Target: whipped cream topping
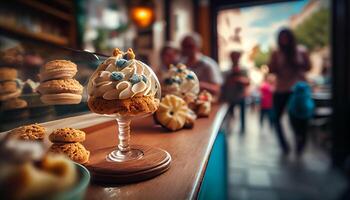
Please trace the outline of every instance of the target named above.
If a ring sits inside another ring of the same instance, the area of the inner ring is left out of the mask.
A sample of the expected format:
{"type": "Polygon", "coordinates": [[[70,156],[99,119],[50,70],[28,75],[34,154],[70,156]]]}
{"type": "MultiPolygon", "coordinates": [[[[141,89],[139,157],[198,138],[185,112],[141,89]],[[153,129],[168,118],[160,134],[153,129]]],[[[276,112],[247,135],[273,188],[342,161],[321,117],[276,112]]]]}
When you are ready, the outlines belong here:
{"type": "Polygon", "coordinates": [[[107,60],[103,62],[97,71],[91,78],[90,83],[88,89],[89,95],[96,97],[101,97],[107,100],[122,99],[126,99],[131,98],[137,96],[154,96],[157,90],[156,81],[153,76],[155,76],[146,65],[140,61],[135,59],[131,59],[127,60],[122,58],[122,54],[117,56],[108,58],[107,60]]]}
{"type": "Polygon", "coordinates": [[[187,68],[186,66],[182,64],[178,64],[177,66],[171,65],[173,66],[170,66],[168,71],[165,76],[165,78],[163,81],[162,89],[163,89],[165,94],[173,94],[175,95],[183,98],[187,96],[192,96],[196,97],[198,95],[199,91],[199,82],[194,72],[188,69],[187,68]]]}

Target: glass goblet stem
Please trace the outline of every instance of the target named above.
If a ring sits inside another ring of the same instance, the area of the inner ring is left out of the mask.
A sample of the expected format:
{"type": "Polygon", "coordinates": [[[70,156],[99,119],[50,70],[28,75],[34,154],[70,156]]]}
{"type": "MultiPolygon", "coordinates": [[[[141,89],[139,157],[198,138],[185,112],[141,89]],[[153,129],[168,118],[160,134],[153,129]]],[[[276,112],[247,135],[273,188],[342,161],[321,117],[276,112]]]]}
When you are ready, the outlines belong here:
{"type": "Polygon", "coordinates": [[[127,119],[119,118],[115,120],[117,120],[119,133],[118,136],[119,140],[118,149],[119,149],[121,153],[125,153],[125,154],[130,151],[130,124],[131,120],[129,119],[127,119]]]}

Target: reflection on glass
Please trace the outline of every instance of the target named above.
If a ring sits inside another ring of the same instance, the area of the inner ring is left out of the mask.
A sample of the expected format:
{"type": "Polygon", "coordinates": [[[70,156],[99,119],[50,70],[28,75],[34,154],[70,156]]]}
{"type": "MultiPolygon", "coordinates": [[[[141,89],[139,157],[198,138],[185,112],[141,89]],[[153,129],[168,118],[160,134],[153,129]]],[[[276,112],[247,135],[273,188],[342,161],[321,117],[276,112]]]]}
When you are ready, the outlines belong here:
{"type": "Polygon", "coordinates": [[[102,56],[97,56],[92,53],[42,45],[39,45],[34,42],[22,40],[15,40],[4,36],[0,36],[0,122],[0,131],[5,131],[24,124],[37,123],[44,122],[81,114],[88,111],[87,102],[86,86],[89,78],[95,69],[105,58],[102,56]],[[55,59],[65,60],[69,60],[77,65],[78,73],[73,77],[83,86],[84,86],[81,103],[74,105],[46,105],[40,99],[40,95],[37,90],[40,83],[39,75],[40,69],[45,63],[55,59]]]}

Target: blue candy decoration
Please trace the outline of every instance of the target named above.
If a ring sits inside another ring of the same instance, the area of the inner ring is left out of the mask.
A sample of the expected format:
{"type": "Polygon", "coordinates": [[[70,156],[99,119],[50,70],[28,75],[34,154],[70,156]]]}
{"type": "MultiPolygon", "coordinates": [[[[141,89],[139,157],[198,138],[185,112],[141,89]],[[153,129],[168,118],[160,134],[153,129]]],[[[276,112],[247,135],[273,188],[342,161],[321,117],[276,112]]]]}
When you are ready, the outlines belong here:
{"type": "Polygon", "coordinates": [[[183,72],[183,70],[179,68],[177,69],[177,73],[179,73],[183,72]]]}
{"type": "Polygon", "coordinates": [[[142,75],[142,81],[146,83],[147,83],[147,77],[144,75],[142,75]]]}
{"type": "Polygon", "coordinates": [[[131,78],[128,80],[133,84],[135,84],[141,81],[139,76],[137,74],[133,74],[131,78]]]}
{"type": "Polygon", "coordinates": [[[118,72],[114,71],[110,74],[112,75],[110,76],[112,80],[118,81],[122,80],[125,76],[122,72],[118,72]]]}
{"type": "Polygon", "coordinates": [[[164,81],[166,85],[171,85],[173,82],[174,81],[170,78],[166,78],[164,81]]]}
{"type": "Polygon", "coordinates": [[[128,61],[125,59],[122,58],[117,60],[116,61],[115,65],[119,68],[123,68],[127,66],[128,61]]]}
{"type": "Polygon", "coordinates": [[[190,74],[189,73],[186,77],[187,79],[194,80],[194,76],[190,74]]]}

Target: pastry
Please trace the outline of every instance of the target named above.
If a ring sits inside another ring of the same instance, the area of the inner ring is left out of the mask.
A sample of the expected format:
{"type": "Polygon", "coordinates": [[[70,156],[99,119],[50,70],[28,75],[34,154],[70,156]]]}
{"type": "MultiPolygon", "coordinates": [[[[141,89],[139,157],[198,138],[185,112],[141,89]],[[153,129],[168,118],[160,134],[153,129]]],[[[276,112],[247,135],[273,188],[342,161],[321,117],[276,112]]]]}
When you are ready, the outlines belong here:
{"type": "Polygon", "coordinates": [[[154,98],[155,97],[149,97],[146,96],[142,97],[134,97],[129,99],[121,100],[117,99],[113,100],[108,100],[101,98],[94,98],[89,100],[88,103],[89,108],[94,112],[101,114],[112,114],[116,113],[125,114],[132,114],[136,115],[139,113],[150,113],[154,112],[157,108],[158,107],[157,102],[154,98]]]}
{"type": "Polygon", "coordinates": [[[82,94],[83,88],[81,84],[77,81],[73,79],[60,79],[58,80],[52,80],[41,83],[37,89],[41,94],[48,94],[67,93],[78,94],[82,94]]]}
{"type": "Polygon", "coordinates": [[[185,101],[179,97],[178,97],[174,95],[165,95],[167,96],[163,97],[161,101],[158,109],[155,114],[155,117],[158,122],[164,127],[171,130],[171,131],[175,131],[183,128],[187,121],[187,127],[192,127],[193,113],[188,107],[185,101]]]}
{"type": "Polygon", "coordinates": [[[47,63],[41,68],[39,76],[41,82],[48,81],[46,80],[61,79],[66,79],[73,78],[77,72],[77,65],[74,63],[70,61],[66,60],[54,60],[47,63]]]}
{"type": "Polygon", "coordinates": [[[42,67],[39,75],[41,82],[37,89],[37,91],[41,94],[41,98],[40,98],[43,103],[51,105],[78,104],[81,102],[83,90],[83,86],[76,80],[72,78],[77,72],[77,66],[70,61],[62,60],[54,60],[47,63],[42,67]]]}
{"type": "Polygon", "coordinates": [[[6,101],[6,100],[19,97],[21,95],[21,91],[22,90],[18,89],[16,91],[8,93],[1,93],[0,96],[0,101],[6,101]]]}
{"type": "Polygon", "coordinates": [[[18,128],[14,129],[9,132],[10,136],[11,137],[23,140],[43,140],[46,134],[46,132],[45,128],[38,124],[32,124],[30,125],[22,126],[18,128]]]}
{"type": "Polygon", "coordinates": [[[198,104],[197,110],[196,111],[196,115],[197,113],[198,117],[208,117],[210,113],[211,109],[211,103],[209,102],[205,102],[198,104]]]}
{"type": "Polygon", "coordinates": [[[88,106],[94,113],[105,114],[137,115],[143,113],[153,113],[158,108],[159,100],[155,97],[159,87],[158,81],[152,70],[146,65],[140,61],[135,59],[135,55],[131,49],[124,53],[118,49],[115,49],[112,56],[110,57],[100,65],[90,78],[88,86],[88,95],[89,93],[88,106]]]}
{"type": "Polygon", "coordinates": [[[65,143],[70,142],[68,143],[75,142],[83,142],[85,139],[85,132],[84,132],[80,130],[71,128],[61,128],[53,131],[49,136],[49,140],[54,143],[60,142],[65,143]]]}
{"type": "Polygon", "coordinates": [[[169,66],[169,71],[165,74],[162,86],[162,93],[163,95],[172,94],[180,97],[184,99],[188,104],[193,102],[196,100],[199,90],[199,82],[194,72],[188,69],[187,68],[184,64],[179,64],[175,66],[173,65],[169,66]]]}
{"type": "Polygon", "coordinates": [[[13,68],[3,67],[1,67],[0,70],[0,81],[12,80],[16,80],[17,78],[17,70],[13,68]]]}
{"type": "Polygon", "coordinates": [[[41,83],[37,89],[42,96],[41,97],[42,102],[46,103],[47,104],[75,104],[80,103],[82,97],[83,87],[79,82],[74,79],[63,79],[59,80],[52,80],[45,82],[41,83]]]}
{"type": "Polygon", "coordinates": [[[17,83],[14,81],[0,81],[0,94],[8,93],[12,93],[17,91],[17,83]]]}
{"type": "Polygon", "coordinates": [[[23,57],[24,52],[24,48],[20,45],[17,45],[6,49],[5,50],[0,52],[0,60],[5,63],[9,65],[18,65],[23,63],[24,55],[23,57]]]}
{"type": "Polygon", "coordinates": [[[50,152],[60,154],[64,154],[70,158],[72,160],[78,163],[83,164],[87,162],[88,162],[90,153],[89,151],[85,149],[85,147],[81,144],[77,142],[75,143],[53,143],[49,150],[50,152]]]}
{"type": "Polygon", "coordinates": [[[213,101],[213,97],[212,96],[208,91],[204,90],[198,95],[198,98],[196,102],[196,106],[195,110],[198,117],[208,117],[210,113],[211,109],[211,102],[213,101]]]}
{"type": "Polygon", "coordinates": [[[197,119],[197,115],[190,109],[189,108],[186,119],[184,126],[184,128],[193,128],[195,120],[197,119]]]}
{"type": "Polygon", "coordinates": [[[79,104],[81,101],[82,97],[81,95],[66,93],[63,93],[59,94],[50,94],[42,95],[40,98],[41,101],[46,104],[51,105],[58,105],[75,104],[79,104]]]}
{"type": "Polygon", "coordinates": [[[5,199],[51,199],[51,195],[64,191],[71,187],[76,183],[78,176],[76,168],[73,162],[63,156],[53,155],[47,155],[42,160],[34,162],[34,161],[25,162],[18,164],[7,165],[9,169],[7,174],[0,184],[4,189],[0,189],[0,196],[5,199]]]}
{"type": "Polygon", "coordinates": [[[10,99],[8,100],[3,102],[1,106],[1,110],[5,111],[7,110],[11,110],[25,108],[28,106],[27,102],[25,100],[18,98],[13,98],[15,99],[10,99]]]}
{"type": "Polygon", "coordinates": [[[4,101],[15,98],[19,97],[21,94],[21,90],[17,88],[18,86],[16,82],[17,76],[17,70],[13,68],[3,67],[5,68],[0,68],[0,101],[4,101]]]}

